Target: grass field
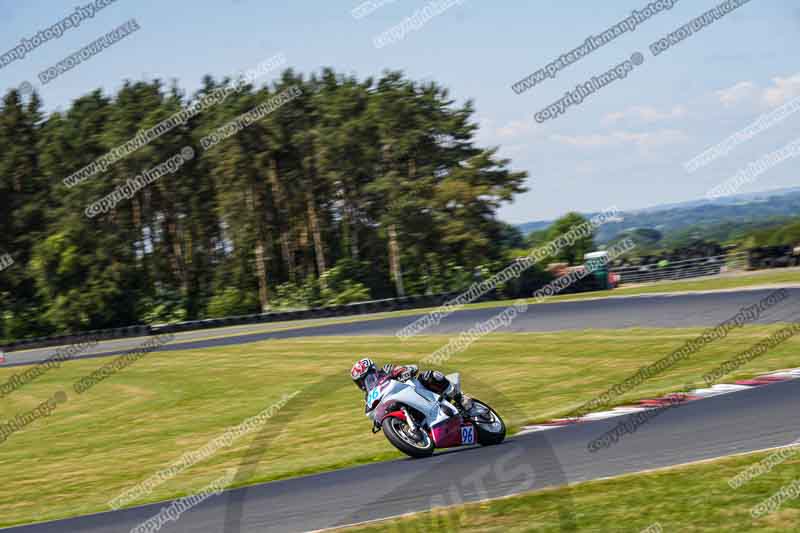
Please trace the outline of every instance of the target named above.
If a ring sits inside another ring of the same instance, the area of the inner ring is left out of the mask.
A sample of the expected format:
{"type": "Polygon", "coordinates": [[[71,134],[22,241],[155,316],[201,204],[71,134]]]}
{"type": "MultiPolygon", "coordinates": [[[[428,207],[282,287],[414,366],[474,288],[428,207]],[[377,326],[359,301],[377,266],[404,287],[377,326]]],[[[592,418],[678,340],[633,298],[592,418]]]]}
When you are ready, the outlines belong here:
{"type": "MultiPolygon", "coordinates": [[[[247,484],[401,456],[379,435],[371,436],[359,391],[350,383],[348,370],[356,357],[368,354],[380,362],[416,362],[447,342],[447,337],[417,337],[401,344],[389,337],[313,338],[266,342],[202,350],[153,353],[78,396],[71,384],[108,362],[108,358],[79,360],[66,363],[2,399],[0,418],[6,420],[30,410],[60,390],[69,396],[48,418],[38,419],[0,444],[0,474],[5,488],[0,495],[0,524],[6,525],[108,510],[107,501],[179,459],[182,454],[198,450],[227,429],[273,405],[284,395],[300,392],[266,424],[264,434],[251,433],[161,485],[136,504],[185,495],[221,476],[224,470],[238,467],[253,441],[268,446],[263,456],[248,458],[252,473],[238,484],[247,484]]],[[[633,373],[638,367],[668,354],[702,330],[633,330],[592,331],[543,334],[497,334],[486,337],[449,361],[449,369],[461,370],[465,390],[494,405],[512,427],[563,414],[633,373]]],[[[705,372],[778,328],[761,326],[732,331],[728,338],[714,342],[673,369],[642,384],[619,401],[673,391],[687,383],[701,384],[705,372]]],[[[732,379],[779,368],[800,366],[800,338],[794,338],[744,367],[732,379]]],[[[25,367],[0,369],[0,384],[24,371],[25,367]]]]}
{"type": "MultiPolygon", "coordinates": [[[[721,276],[702,278],[691,280],[655,282],[622,286],[612,290],[559,295],[547,298],[544,303],[564,301],[573,301],[614,296],[631,296],[649,294],[741,289],[763,286],[783,285],[795,285],[800,284],[800,269],[793,268],[736,273],[721,276]]],[[[484,302],[473,306],[489,307],[497,304],[497,302],[484,302]]],[[[536,303],[536,299],[528,299],[529,303],[536,303]]]]}
{"type": "MultiPolygon", "coordinates": [[[[577,301],[596,298],[643,295],[650,294],[741,289],[770,286],[800,285],[800,268],[795,268],[740,273],[685,281],[670,281],[624,286],[611,290],[572,294],[556,295],[545,299],[543,303],[553,303],[567,301],[577,301]]],[[[378,313],[360,316],[348,316],[335,318],[289,321],[266,325],[263,331],[272,331],[301,328],[310,325],[321,325],[417,315],[432,311],[437,308],[421,308],[417,309],[378,313]]],[[[494,301],[466,304],[462,309],[476,309],[508,306],[512,301],[494,301]]],[[[230,328],[221,328],[208,331],[210,337],[224,336],[238,333],[241,326],[235,326],[230,328]]],[[[528,304],[539,304],[535,298],[527,298],[528,304]]]]}
{"type": "MultiPolygon", "coordinates": [[[[643,294],[674,293],[681,292],[726,290],[752,288],[763,286],[775,286],[800,285],[800,268],[791,268],[737,273],[720,276],[681,281],[668,281],[624,286],[611,290],[572,294],[556,295],[545,299],[543,303],[551,303],[563,301],[576,301],[595,298],[618,296],[633,296],[643,294]]],[[[372,315],[364,318],[384,318],[395,316],[410,316],[434,310],[433,308],[391,312],[372,315]]],[[[497,307],[509,305],[510,301],[490,301],[464,305],[464,309],[473,309],[497,307]]],[[[331,321],[348,322],[354,319],[345,317],[340,319],[330,319],[331,321]]],[[[538,303],[536,299],[529,298],[527,303],[534,304],[538,303]]],[[[292,323],[294,325],[302,325],[302,321],[292,323]]]]}
{"type": "Polygon", "coordinates": [[[645,294],[666,292],[699,291],[744,288],[762,285],[785,284],[800,284],[800,269],[791,268],[738,273],[692,280],[672,281],[666,281],[654,283],[626,286],[622,286],[612,291],[602,291],[609,294],[623,295],[628,294],[645,294]]]}
{"type": "Polygon", "coordinates": [[[789,459],[769,472],[736,489],[730,487],[726,481],[770,453],[759,453],[662,470],[657,472],[629,475],[607,480],[586,482],[567,487],[547,490],[485,502],[427,512],[400,519],[389,520],[341,530],[349,533],[394,532],[398,531],[435,533],[457,531],[472,531],[490,533],[553,532],[564,531],[558,509],[571,499],[572,516],[576,527],[573,531],[588,532],[618,532],[639,533],[656,524],[665,532],[747,532],[756,531],[767,533],[799,531],[800,500],[786,500],[776,512],[756,519],[750,515],[751,509],[800,477],[800,458],[789,459]]]}
{"type": "MultiPolygon", "coordinates": [[[[668,293],[696,291],[737,289],[762,286],[789,285],[800,285],[800,269],[782,269],[743,273],[691,281],[671,281],[623,287],[614,290],[562,295],[557,295],[546,299],[544,303],[552,303],[618,296],[633,296],[641,294],[668,293]]],[[[245,334],[262,333],[301,329],[306,327],[369,321],[397,317],[421,315],[436,308],[422,308],[418,309],[329,318],[295,320],[255,325],[251,324],[208,329],[176,334],[177,341],[212,339],[222,338],[245,334]]],[[[511,305],[511,301],[495,301],[466,304],[463,309],[501,308],[511,305]]],[[[145,337],[137,339],[124,339],[125,343],[144,341],[145,337]]],[[[528,301],[531,305],[539,303],[531,297],[528,301]]],[[[23,353],[31,350],[21,350],[13,353],[23,353]]]]}

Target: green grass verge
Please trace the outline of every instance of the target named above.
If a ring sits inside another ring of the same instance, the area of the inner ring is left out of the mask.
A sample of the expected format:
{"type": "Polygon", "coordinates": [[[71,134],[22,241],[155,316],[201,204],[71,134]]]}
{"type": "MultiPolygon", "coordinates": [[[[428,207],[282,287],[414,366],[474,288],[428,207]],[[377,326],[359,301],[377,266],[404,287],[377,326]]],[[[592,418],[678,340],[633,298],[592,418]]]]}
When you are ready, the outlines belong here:
{"type": "Polygon", "coordinates": [[[791,459],[737,489],[732,489],[726,481],[768,455],[764,452],[671,468],[647,473],[628,475],[606,480],[586,482],[567,487],[544,490],[506,498],[447,508],[341,530],[349,533],[388,532],[427,532],[476,531],[489,533],[556,532],[563,530],[558,508],[571,498],[575,532],[626,532],[639,533],[656,524],[665,532],[776,532],[798,531],[800,515],[800,500],[787,500],[776,512],[757,519],[750,516],[751,509],[800,477],[800,458],[791,459]]]}
{"type": "MultiPolygon", "coordinates": [[[[611,290],[574,294],[558,295],[545,299],[544,304],[618,296],[632,296],[644,294],[733,289],[770,285],[800,284],[800,269],[789,269],[752,272],[688,281],[670,281],[626,287],[611,290]]],[[[432,307],[409,310],[395,311],[340,317],[296,320],[255,325],[250,324],[177,333],[175,343],[231,337],[240,335],[294,330],[311,327],[359,322],[424,314],[437,309],[432,307]]],[[[464,305],[463,309],[502,308],[511,304],[511,300],[503,301],[498,300],[464,305]]],[[[111,350],[115,342],[127,345],[145,341],[145,337],[106,342],[111,350]]],[[[40,349],[18,350],[12,353],[22,353],[40,349]]],[[[526,300],[531,304],[538,304],[534,298],[526,300]]]]}
{"type": "MultiPolygon", "coordinates": [[[[79,396],[71,388],[72,383],[108,362],[110,358],[75,360],[51,371],[2,399],[0,413],[2,421],[32,409],[61,389],[70,397],[47,418],[38,420],[0,443],[0,474],[5,488],[0,494],[0,524],[7,525],[107,510],[108,500],[178,460],[185,453],[199,450],[210,440],[277,402],[283,395],[301,391],[266,427],[266,434],[251,433],[161,485],[137,504],[186,495],[220,477],[225,469],[237,468],[254,440],[269,447],[262,457],[251,460],[252,474],[242,482],[248,484],[401,456],[381,435],[371,436],[359,391],[350,383],[348,371],[354,359],[368,354],[380,362],[416,362],[448,342],[448,337],[417,337],[404,343],[388,337],[312,338],[273,341],[200,350],[151,354],[79,396]]],[[[465,390],[495,406],[512,427],[564,414],[635,372],[637,368],[669,353],[703,330],[634,329],[621,331],[593,331],[540,334],[495,334],[484,338],[451,360],[448,368],[462,371],[465,390]]],[[[687,383],[700,384],[704,373],[779,328],[761,325],[732,331],[728,338],[714,342],[680,365],[630,391],[621,401],[673,391],[687,383]]],[[[732,379],[779,368],[800,366],[800,338],[793,338],[742,368],[732,379]]],[[[25,367],[0,369],[0,383],[23,371],[25,367]]]]}
{"type": "MultiPolygon", "coordinates": [[[[621,287],[611,291],[602,291],[591,294],[620,295],[645,294],[667,292],[700,291],[746,288],[763,285],[800,284],[800,269],[793,269],[783,270],[770,270],[731,274],[694,280],[669,281],[621,287]]],[[[589,296],[589,292],[583,295],[574,296],[589,296]]]]}
{"type": "MultiPolygon", "coordinates": [[[[800,269],[789,269],[785,270],[770,270],[742,273],[685,281],[667,281],[654,283],[626,286],[611,290],[573,294],[557,295],[547,298],[543,303],[552,303],[618,296],[633,296],[643,294],[669,293],[734,289],[771,285],[789,285],[800,284],[800,269]]],[[[252,326],[237,326],[208,330],[208,338],[216,338],[247,333],[275,331],[334,324],[340,324],[407,316],[414,316],[436,310],[436,307],[377,313],[366,315],[335,318],[300,320],[275,323],[257,331],[251,330],[252,326]]],[[[462,308],[466,310],[474,309],[507,307],[512,301],[494,301],[467,304],[462,308]]],[[[528,304],[540,303],[533,298],[528,298],[528,304]]]]}

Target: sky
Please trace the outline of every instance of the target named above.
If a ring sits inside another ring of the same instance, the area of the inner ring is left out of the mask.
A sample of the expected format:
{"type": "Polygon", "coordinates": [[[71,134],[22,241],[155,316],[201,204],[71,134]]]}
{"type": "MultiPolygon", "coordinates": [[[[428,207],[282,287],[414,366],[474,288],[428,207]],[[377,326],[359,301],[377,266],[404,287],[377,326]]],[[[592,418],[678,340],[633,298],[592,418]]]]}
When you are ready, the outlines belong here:
{"type": "MultiPolygon", "coordinates": [[[[384,70],[401,70],[416,80],[436,80],[461,104],[472,99],[479,127],[478,145],[497,148],[513,170],[528,171],[527,191],[500,210],[500,218],[512,223],[555,218],[569,211],[594,212],[614,206],[626,210],[699,199],[754,161],[798,139],[800,111],[735,148],[731,152],[690,174],[683,164],[800,94],[800,4],[795,0],[752,0],[655,57],[648,47],[715,6],[720,0],[669,0],[673,5],[519,95],[510,86],[648,5],[651,0],[505,0],[373,0],[373,12],[358,18],[351,13],[364,0],[293,0],[289,2],[246,0],[117,0],[88,18],[0,69],[0,90],[31,83],[43,98],[46,112],[67,109],[71,101],[99,87],[110,95],[126,80],[174,79],[191,95],[207,73],[220,78],[249,69],[280,52],[286,55],[287,65],[305,74],[327,67],[363,78],[380,75],[384,70]],[[643,64],[542,124],[533,117],[579,85],[627,60],[636,52],[642,53],[643,64]],[[140,29],[43,86],[38,74],[133,18],[140,29]],[[440,10],[394,42],[378,47],[374,39],[429,5],[440,10]]],[[[92,0],[54,0],[31,2],[0,0],[0,55],[75,12],[92,0]]],[[[744,193],[799,186],[798,160],[789,158],[739,188],[744,193]]]]}

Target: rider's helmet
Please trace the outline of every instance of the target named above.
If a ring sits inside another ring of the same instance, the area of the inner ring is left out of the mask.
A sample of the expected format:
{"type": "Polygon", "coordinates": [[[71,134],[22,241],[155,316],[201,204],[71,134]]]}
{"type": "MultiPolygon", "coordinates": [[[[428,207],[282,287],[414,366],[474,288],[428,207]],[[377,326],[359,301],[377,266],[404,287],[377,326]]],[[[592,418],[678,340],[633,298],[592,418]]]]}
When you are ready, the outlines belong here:
{"type": "Polygon", "coordinates": [[[377,367],[373,360],[365,358],[356,362],[351,369],[351,377],[358,387],[362,390],[366,391],[368,386],[365,382],[370,381],[369,388],[377,375],[377,367]]]}

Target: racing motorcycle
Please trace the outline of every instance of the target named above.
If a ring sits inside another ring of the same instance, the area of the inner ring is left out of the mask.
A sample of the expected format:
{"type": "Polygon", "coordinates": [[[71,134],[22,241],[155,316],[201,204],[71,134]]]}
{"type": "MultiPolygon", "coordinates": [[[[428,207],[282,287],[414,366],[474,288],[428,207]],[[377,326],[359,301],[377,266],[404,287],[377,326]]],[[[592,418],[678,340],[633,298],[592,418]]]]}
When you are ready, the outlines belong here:
{"type": "MultiPolygon", "coordinates": [[[[373,422],[373,433],[383,432],[390,443],[403,453],[415,458],[428,457],[438,448],[448,448],[478,444],[483,446],[499,444],[505,439],[506,426],[498,414],[488,405],[475,399],[465,397],[461,406],[456,406],[445,399],[443,394],[438,394],[428,389],[415,378],[404,381],[396,380],[387,375],[380,377],[371,375],[365,384],[367,389],[365,413],[373,422]]],[[[460,375],[456,373],[447,376],[455,394],[460,394],[460,375]]]]}

